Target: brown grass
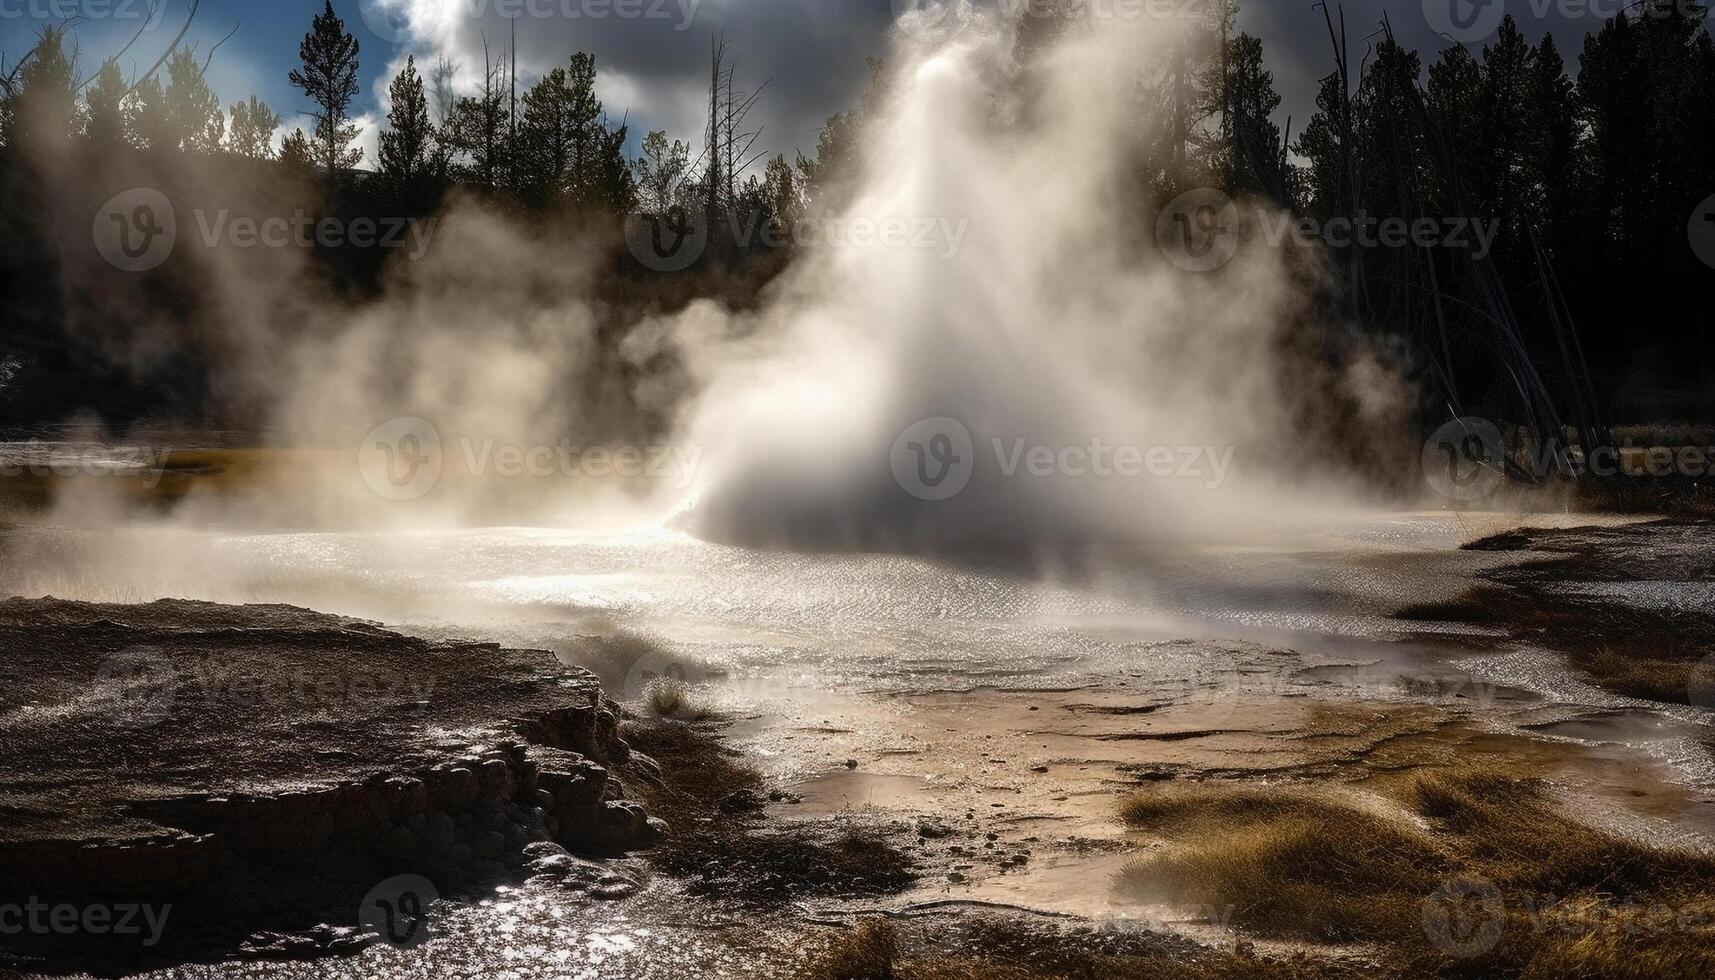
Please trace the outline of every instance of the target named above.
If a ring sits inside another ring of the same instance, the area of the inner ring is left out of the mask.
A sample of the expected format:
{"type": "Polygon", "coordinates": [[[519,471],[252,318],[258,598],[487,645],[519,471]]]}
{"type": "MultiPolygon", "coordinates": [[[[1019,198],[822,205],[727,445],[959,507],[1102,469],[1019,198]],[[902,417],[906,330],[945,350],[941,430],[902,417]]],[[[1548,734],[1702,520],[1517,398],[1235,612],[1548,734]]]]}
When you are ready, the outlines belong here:
{"type": "Polygon", "coordinates": [[[1127,869],[1126,881],[1138,897],[1231,912],[1228,922],[1242,931],[1267,938],[1360,941],[1373,944],[1390,972],[1411,976],[1579,977],[1705,975],[1715,971],[1715,856],[1632,841],[1569,819],[1554,808],[1539,783],[1488,771],[1455,770],[1423,773],[1404,783],[1397,799],[1428,827],[1293,790],[1218,787],[1158,787],[1126,800],[1123,818],[1166,839],[1168,849],[1127,869]],[[1481,883],[1500,903],[1481,912],[1500,924],[1492,942],[1451,949],[1427,914],[1445,882],[1481,883]]]}
{"type": "Polygon", "coordinates": [[[1200,908],[1209,917],[1271,937],[1334,942],[1372,939],[1399,930],[1400,922],[1415,915],[1415,903],[1444,876],[1444,857],[1426,836],[1409,827],[1367,812],[1292,791],[1173,787],[1139,794],[1126,801],[1121,814],[1130,825],[1154,831],[1177,845],[1168,852],[1136,862],[1125,872],[1129,890],[1139,899],[1200,908]]]}

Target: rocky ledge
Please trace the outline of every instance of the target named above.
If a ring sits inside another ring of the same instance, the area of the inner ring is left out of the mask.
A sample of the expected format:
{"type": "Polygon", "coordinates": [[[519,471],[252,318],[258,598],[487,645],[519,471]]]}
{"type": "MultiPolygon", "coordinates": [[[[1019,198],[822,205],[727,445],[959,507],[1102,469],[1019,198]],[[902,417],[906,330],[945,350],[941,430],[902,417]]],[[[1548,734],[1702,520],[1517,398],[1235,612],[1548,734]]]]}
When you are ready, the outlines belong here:
{"type": "Polygon", "coordinates": [[[603,696],[593,674],[560,664],[551,654],[482,644],[430,643],[358,621],[281,606],[227,606],[174,600],[128,607],[16,598],[0,603],[0,921],[0,948],[14,957],[108,973],[255,951],[259,936],[323,935],[352,944],[363,900],[379,883],[405,875],[426,879],[445,894],[499,877],[556,871],[571,855],[604,856],[650,845],[665,828],[625,796],[621,775],[655,771],[618,736],[618,707],[603,696]],[[168,908],[172,918],[153,935],[112,929],[122,911],[168,908]],[[74,909],[80,925],[58,928],[54,909],[74,909]],[[82,928],[93,908],[108,928],[82,928]]]}

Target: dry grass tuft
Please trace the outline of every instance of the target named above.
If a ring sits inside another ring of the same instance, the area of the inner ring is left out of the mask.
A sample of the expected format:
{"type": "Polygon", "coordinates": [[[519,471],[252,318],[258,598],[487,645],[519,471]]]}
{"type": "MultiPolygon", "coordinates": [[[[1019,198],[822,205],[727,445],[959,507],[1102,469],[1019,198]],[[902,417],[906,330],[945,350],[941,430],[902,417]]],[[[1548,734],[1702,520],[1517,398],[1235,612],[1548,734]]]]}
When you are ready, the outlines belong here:
{"type": "Polygon", "coordinates": [[[1135,862],[1124,874],[1129,889],[1137,898],[1183,906],[1201,906],[1208,917],[1272,937],[1337,942],[1372,939],[1394,930],[1415,912],[1415,902],[1440,880],[1444,858],[1426,837],[1412,828],[1357,809],[1291,791],[1177,788],[1134,795],[1121,811],[1129,824],[1158,832],[1178,845],[1167,852],[1135,862]]]}
{"type": "Polygon", "coordinates": [[[706,712],[700,712],[693,709],[688,685],[680,680],[669,678],[657,678],[649,683],[644,692],[644,702],[657,717],[672,718],[684,714],[706,716],[706,712]]]}
{"type": "Polygon", "coordinates": [[[1428,828],[1291,790],[1178,787],[1155,789],[1128,799],[1121,810],[1128,823],[1157,832],[1170,843],[1167,851],[1128,868],[1126,882],[1138,896],[1231,913],[1228,921],[1242,931],[1271,938],[1373,942],[1390,972],[1408,976],[1626,976],[1715,975],[1715,856],[1638,842],[1572,820],[1557,811],[1540,783],[1480,769],[1426,772],[1404,784],[1399,801],[1427,822],[1428,828]],[[1429,915],[1444,883],[1480,882],[1490,903],[1475,910],[1495,928],[1485,943],[1448,942],[1445,922],[1429,915]]]}

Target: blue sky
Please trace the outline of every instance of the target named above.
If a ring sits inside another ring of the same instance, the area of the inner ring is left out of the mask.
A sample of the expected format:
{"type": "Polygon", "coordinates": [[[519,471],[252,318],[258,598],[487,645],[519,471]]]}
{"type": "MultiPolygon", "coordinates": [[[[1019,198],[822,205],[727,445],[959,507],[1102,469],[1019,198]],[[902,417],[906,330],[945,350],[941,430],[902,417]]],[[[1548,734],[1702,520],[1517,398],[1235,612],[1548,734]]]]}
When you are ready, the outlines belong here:
{"type": "MultiPolygon", "coordinates": [[[[634,141],[652,127],[693,143],[698,139],[710,36],[722,32],[735,44],[742,86],[772,80],[755,118],[767,127],[760,144],[787,155],[814,152],[817,130],[827,115],[851,107],[867,78],[865,57],[886,55],[895,11],[923,0],[335,0],[334,7],[360,41],[361,91],[353,113],[377,120],[386,80],[409,51],[422,63],[444,53],[462,64],[467,85],[479,78],[484,36],[496,52],[505,49],[512,25],[507,11],[537,11],[517,20],[521,83],[583,49],[597,55],[601,91],[612,119],[628,118],[634,141]],[[628,3],[650,16],[622,18],[601,15],[628,3]]],[[[186,41],[205,53],[236,27],[237,32],[215,53],[210,80],[227,105],[256,93],[291,123],[309,104],[287,81],[300,40],[322,0],[202,0],[186,41]]],[[[1385,12],[1401,41],[1424,52],[1426,64],[1446,44],[1431,23],[1493,22],[1504,4],[1532,40],[1553,28],[1572,67],[1582,36],[1626,0],[1352,0],[1347,10],[1352,51],[1359,58],[1385,12]]],[[[1243,0],[1240,26],[1263,38],[1271,67],[1297,132],[1310,115],[1317,79],[1330,68],[1326,27],[1309,0],[1243,0]]],[[[85,73],[124,43],[150,0],[0,0],[0,49],[13,59],[27,47],[36,11],[74,8],[86,12],[78,32],[85,73]]],[[[182,26],[193,0],[154,0],[165,9],[124,60],[128,75],[149,65],[182,26]]],[[[1173,10],[1217,0],[1090,0],[1114,10],[1173,10]]],[[[971,0],[979,4],[1025,0],[971,0]]]]}

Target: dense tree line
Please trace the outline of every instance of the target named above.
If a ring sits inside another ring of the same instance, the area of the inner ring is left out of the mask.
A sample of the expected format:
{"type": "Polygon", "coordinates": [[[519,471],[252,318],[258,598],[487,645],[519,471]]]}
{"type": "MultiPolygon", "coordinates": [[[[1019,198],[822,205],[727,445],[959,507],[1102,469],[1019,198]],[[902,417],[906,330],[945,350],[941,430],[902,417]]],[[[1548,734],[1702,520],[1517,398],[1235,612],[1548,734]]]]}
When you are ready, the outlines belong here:
{"type": "MultiPolygon", "coordinates": [[[[1218,3],[1190,26],[1186,43],[1138,68],[1138,109],[1155,123],[1114,139],[1132,141],[1140,211],[1194,188],[1212,187],[1324,221],[1365,216],[1499,221],[1493,253],[1446,248],[1328,247],[1319,309],[1371,333],[1401,338],[1437,409],[1517,418],[1542,430],[1598,427],[1616,414],[1667,416],[1710,412],[1709,271],[1687,247],[1687,218],[1715,189],[1715,49],[1701,8],[1682,4],[1617,16],[1583,40],[1574,71],[1552,35],[1530,45],[1510,17],[1479,51],[1452,45],[1429,61],[1398,43],[1384,22],[1352,47],[1341,14],[1323,9],[1332,55],[1311,116],[1295,134],[1277,120],[1281,103],[1260,40],[1238,29],[1235,4],[1218,3]]],[[[375,161],[364,161],[351,111],[361,49],[329,4],[312,20],[290,79],[314,107],[312,131],[294,130],[274,145],[281,117],[255,96],[225,107],[206,81],[209,54],[176,43],[153,69],[131,80],[112,59],[81,80],[71,31],[46,27],[28,55],[0,74],[0,183],[35,202],[67,158],[122,159],[158,173],[195,164],[276,188],[274,200],[331,215],[431,215],[453,195],[475,196],[542,229],[614,226],[630,213],[699,212],[712,226],[710,277],[777,270],[784,259],[747,253],[724,230],[841,206],[867,118],[888,95],[890,66],[876,59],[862,104],[828,119],[813,157],[753,156],[736,120],[756,97],[737,97],[725,44],[716,45],[704,150],[659,130],[642,136],[636,159],[627,159],[627,125],[612,121],[596,94],[597,60],[579,52],[520,89],[510,56],[485,52],[475,92],[455,91],[462,65],[407,62],[389,84],[389,111],[375,161]]],[[[12,274],[7,316],[47,349],[56,318],[53,257],[14,245],[4,259],[12,274]]],[[[1013,53],[1026,80],[1036,56],[1066,32],[1097,29],[1081,0],[1054,0],[1021,21],[1013,53]]],[[[349,249],[317,250],[336,288],[376,289],[384,255],[349,249]]],[[[615,276],[674,301],[708,285],[647,279],[615,248],[615,276]]],[[[12,242],[32,232],[23,215],[8,214],[12,242]]],[[[19,360],[0,340],[0,366],[19,360]]]]}

